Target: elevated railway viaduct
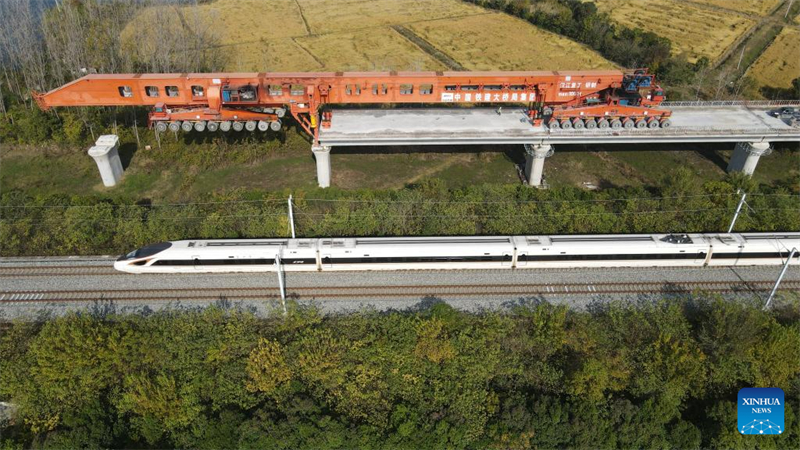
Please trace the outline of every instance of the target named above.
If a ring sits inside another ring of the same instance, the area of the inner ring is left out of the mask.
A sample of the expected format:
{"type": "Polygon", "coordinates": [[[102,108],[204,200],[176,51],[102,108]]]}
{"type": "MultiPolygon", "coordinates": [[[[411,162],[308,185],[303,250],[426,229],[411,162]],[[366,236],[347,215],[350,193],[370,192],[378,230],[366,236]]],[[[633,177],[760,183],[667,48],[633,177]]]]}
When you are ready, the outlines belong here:
{"type": "Polygon", "coordinates": [[[780,105],[800,105],[800,102],[666,102],[663,91],[646,69],[631,71],[474,72],[229,73],[195,74],[92,74],[44,94],[33,94],[42,109],[59,106],[152,106],[149,120],[156,132],[228,132],[281,130],[283,119],[290,114],[311,138],[319,186],[329,187],[331,176],[330,149],[341,146],[524,144],[527,157],[525,175],[530,186],[541,186],[545,160],[558,144],[708,142],[732,142],[736,148],[727,170],[752,174],[760,157],[769,153],[771,141],[800,141],[800,126],[767,113],[780,105]]]}

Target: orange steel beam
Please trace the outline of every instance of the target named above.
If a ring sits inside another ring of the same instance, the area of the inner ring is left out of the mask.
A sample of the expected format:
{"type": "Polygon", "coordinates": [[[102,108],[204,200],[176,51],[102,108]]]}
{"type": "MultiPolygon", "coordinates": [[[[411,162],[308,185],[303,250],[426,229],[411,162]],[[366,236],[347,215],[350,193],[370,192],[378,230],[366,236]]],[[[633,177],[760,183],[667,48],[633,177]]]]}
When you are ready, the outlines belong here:
{"type": "Polygon", "coordinates": [[[493,103],[534,101],[552,104],[566,103],[582,95],[594,93],[610,87],[619,86],[623,76],[622,71],[602,71],[540,72],[394,72],[300,73],[215,73],[181,74],[100,74],[88,75],[44,94],[36,94],[35,98],[43,110],[55,106],[121,106],[166,104],[188,106],[208,106],[210,96],[192,96],[192,86],[201,87],[208,94],[214,87],[251,85],[258,87],[257,104],[281,105],[292,102],[309,103],[313,98],[324,99],[326,104],[400,103],[475,103],[478,94],[482,94],[478,103],[486,101],[487,94],[493,103]],[[158,88],[158,96],[147,96],[146,87],[158,88]],[[130,96],[126,97],[119,89],[130,88],[130,96]],[[474,92],[459,92],[458,86],[467,88],[474,92]],[[178,88],[170,90],[173,96],[166,95],[167,86],[178,88]],[[527,94],[522,101],[522,93],[527,94]]]}
{"type": "Polygon", "coordinates": [[[512,72],[343,72],[299,73],[200,73],[168,74],[98,74],[88,75],[44,94],[34,93],[34,98],[43,110],[58,106],[154,106],[150,121],[162,127],[182,121],[212,121],[219,124],[247,121],[278,122],[285,112],[291,113],[302,127],[316,139],[321,112],[323,127],[330,123],[331,111],[321,111],[325,105],[389,104],[454,104],[475,105],[515,103],[527,105],[531,118],[540,121],[545,115],[560,119],[624,113],[630,118],[642,116],[667,118],[670,111],[652,109],[663,100],[663,92],[645,69],[634,73],[648,79],[648,94],[638,96],[637,105],[626,105],[617,95],[633,75],[615,70],[600,71],[512,72]]]}

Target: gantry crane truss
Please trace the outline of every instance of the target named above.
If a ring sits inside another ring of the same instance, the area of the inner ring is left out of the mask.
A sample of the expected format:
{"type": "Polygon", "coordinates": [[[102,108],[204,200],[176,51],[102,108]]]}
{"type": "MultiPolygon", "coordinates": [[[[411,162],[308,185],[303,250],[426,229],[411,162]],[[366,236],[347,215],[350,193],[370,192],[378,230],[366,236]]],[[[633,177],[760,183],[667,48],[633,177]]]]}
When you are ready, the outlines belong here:
{"type": "Polygon", "coordinates": [[[479,106],[511,104],[525,105],[534,126],[545,123],[552,128],[655,128],[669,126],[670,111],[656,108],[664,99],[663,91],[655,82],[654,77],[644,69],[627,73],[619,71],[497,72],[380,72],[282,73],[98,74],[88,75],[44,94],[33,93],[42,110],[57,106],[152,106],[150,125],[161,131],[198,130],[280,130],[282,119],[288,111],[317,142],[320,123],[323,128],[330,125],[334,107],[338,105],[440,105],[479,106]]]}

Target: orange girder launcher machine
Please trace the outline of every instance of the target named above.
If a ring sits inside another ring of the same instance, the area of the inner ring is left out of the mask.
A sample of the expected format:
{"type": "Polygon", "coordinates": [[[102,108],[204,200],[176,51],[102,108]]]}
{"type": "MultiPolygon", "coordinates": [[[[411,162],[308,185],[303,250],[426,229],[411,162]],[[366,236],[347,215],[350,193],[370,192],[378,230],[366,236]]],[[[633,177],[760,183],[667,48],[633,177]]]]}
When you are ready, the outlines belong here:
{"type": "Polygon", "coordinates": [[[329,127],[334,113],[331,107],[341,105],[429,105],[456,104],[475,106],[514,104],[525,105],[533,126],[546,125],[552,129],[663,128],[670,126],[670,110],[657,108],[665,98],[663,91],[645,68],[631,72],[616,71],[496,72],[361,72],[299,73],[91,74],[44,94],[32,93],[43,110],[56,106],[152,106],[149,124],[158,131],[203,131],[280,130],[283,119],[288,112],[317,142],[320,126],[329,127]]]}

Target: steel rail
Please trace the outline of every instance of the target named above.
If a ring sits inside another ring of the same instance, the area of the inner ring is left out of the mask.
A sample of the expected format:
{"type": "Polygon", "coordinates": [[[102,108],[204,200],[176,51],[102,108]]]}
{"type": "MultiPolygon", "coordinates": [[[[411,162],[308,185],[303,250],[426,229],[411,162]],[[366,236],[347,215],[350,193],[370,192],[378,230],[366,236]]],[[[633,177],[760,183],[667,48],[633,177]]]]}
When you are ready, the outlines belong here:
{"type": "MultiPolygon", "coordinates": [[[[356,286],[296,287],[288,289],[288,296],[301,299],[330,298],[367,298],[386,297],[399,298],[432,296],[459,296],[546,295],[599,295],[622,294],[674,294],[698,292],[720,293],[750,291],[769,291],[773,284],[774,280],[742,281],[704,281],[672,283],[663,281],[651,282],[558,283],[524,283],[457,285],[430,285],[356,286]]],[[[88,290],[34,290],[0,291],[0,304],[41,303],[69,303],[103,301],[204,301],[225,298],[229,300],[278,300],[280,296],[278,287],[247,287],[243,288],[195,288],[88,290]]],[[[782,285],[781,291],[795,291],[800,289],[800,280],[789,280],[782,285]]]]}

